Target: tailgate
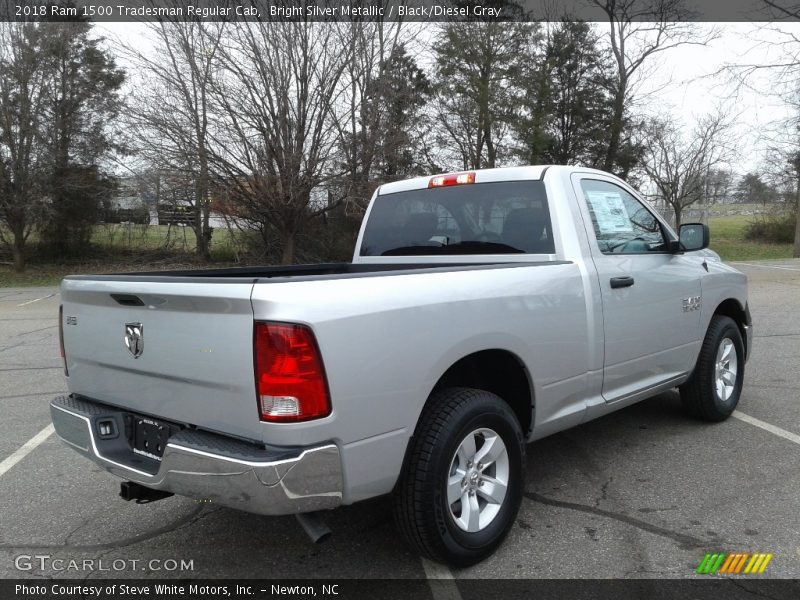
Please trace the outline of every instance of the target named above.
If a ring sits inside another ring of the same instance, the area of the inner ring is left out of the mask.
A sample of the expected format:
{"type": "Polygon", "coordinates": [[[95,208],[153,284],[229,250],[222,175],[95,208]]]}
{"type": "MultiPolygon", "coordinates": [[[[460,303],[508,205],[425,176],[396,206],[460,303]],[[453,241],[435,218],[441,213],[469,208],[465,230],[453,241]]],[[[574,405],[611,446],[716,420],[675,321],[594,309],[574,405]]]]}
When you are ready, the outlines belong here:
{"type": "Polygon", "coordinates": [[[150,281],[100,278],[96,279],[65,279],[62,285],[64,343],[69,373],[70,392],[138,413],[192,425],[205,429],[260,441],[262,436],[256,400],[253,364],[253,315],[251,303],[252,281],[220,281],[184,280],[150,281]]]}

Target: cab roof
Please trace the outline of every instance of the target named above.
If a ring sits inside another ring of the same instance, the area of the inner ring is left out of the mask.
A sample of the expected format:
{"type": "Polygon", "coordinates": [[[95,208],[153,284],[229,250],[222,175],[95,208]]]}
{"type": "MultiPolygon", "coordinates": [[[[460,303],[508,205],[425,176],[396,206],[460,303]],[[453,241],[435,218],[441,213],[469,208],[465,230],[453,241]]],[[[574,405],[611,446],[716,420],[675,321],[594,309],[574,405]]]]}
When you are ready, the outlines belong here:
{"type": "MultiPolygon", "coordinates": [[[[472,170],[462,171],[476,174],[474,183],[484,183],[508,181],[533,180],[540,180],[549,165],[539,165],[537,166],[522,166],[472,170]]],[[[400,192],[428,188],[430,180],[438,175],[423,176],[385,184],[381,185],[378,191],[379,196],[400,192]]]]}

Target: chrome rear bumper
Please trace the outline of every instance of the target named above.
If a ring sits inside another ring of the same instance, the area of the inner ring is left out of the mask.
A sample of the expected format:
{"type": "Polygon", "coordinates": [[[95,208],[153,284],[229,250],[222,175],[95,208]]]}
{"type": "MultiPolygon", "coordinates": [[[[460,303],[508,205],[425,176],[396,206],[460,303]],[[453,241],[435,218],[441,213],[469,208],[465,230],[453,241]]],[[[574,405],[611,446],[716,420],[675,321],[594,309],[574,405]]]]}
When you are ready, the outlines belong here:
{"type": "Polygon", "coordinates": [[[116,476],[153,488],[258,514],[279,515],[308,512],[340,506],[342,499],[343,478],[339,449],[335,444],[306,448],[263,447],[220,435],[186,428],[169,438],[161,461],[134,453],[125,438],[124,411],[75,396],[60,396],[51,401],[51,414],[56,433],[70,446],[116,476]],[[117,436],[101,436],[99,423],[115,422],[117,436]]]}

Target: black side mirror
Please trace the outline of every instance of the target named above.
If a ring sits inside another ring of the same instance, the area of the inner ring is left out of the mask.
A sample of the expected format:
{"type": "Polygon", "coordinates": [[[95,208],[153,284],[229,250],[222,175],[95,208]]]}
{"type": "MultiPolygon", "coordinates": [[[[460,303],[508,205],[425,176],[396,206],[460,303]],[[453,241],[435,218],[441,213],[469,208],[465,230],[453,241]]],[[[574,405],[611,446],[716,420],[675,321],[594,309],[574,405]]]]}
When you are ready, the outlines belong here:
{"type": "Polygon", "coordinates": [[[680,225],[679,234],[679,239],[681,245],[685,251],[694,251],[704,249],[708,247],[710,242],[710,232],[708,226],[700,223],[689,223],[680,225]]]}

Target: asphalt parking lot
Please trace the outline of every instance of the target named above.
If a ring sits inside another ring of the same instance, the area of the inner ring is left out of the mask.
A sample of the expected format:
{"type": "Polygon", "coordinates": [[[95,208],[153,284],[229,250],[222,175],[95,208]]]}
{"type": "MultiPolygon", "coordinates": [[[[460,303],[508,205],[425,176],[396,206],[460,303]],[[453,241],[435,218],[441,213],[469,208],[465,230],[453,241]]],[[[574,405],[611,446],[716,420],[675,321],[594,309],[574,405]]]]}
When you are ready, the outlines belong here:
{"type": "Polygon", "coordinates": [[[392,522],[388,502],[381,499],[331,512],[327,522],[335,534],[324,545],[312,545],[294,518],[259,517],[175,497],[143,506],[118,499],[119,481],[66,447],[49,429],[49,399],[66,390],[58,348],[57,316],[59,301],[56,288],[0,289],[0,491],[0,577],[139,577],[246,578],[250,577],[425,578],[690,578],[706,552],[769,552],[775,555],[762,577],[800,578],[800,325],[800,260],[737,264],[750,278],[750,302],[755,328],[755,348],[747,367],[744,391],[736,417],[715,426],[696,422],[683,414],[676,392],[665,394],[529,446],[526,496],[515,527],[496,555],[473,568],[451,571],[421,560],[401,544],[392,522]],[[53,559],[99,559],[128,561],[120,571],[56,571],[49,565],[36,564],[19,571],[16,558],[21,555],[49,556],[53,559]],[[192,562],[190,571],[170,570],[171,560],[192,562]]]}

